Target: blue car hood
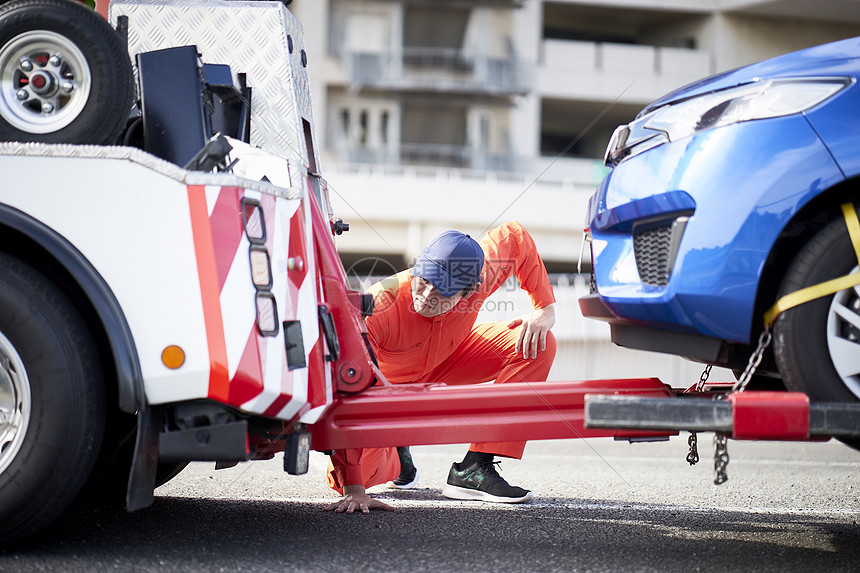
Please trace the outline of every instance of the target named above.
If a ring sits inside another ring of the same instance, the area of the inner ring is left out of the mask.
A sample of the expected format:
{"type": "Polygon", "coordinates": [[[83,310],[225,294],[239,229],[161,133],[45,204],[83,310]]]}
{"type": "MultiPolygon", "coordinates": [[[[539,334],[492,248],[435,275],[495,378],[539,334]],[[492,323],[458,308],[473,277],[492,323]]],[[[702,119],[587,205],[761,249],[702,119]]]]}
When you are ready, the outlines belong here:
{"type": "Polygon", "coordinates": [[[784,76],[820,75],[822,68],[836,63],[860,58],[860,36],[794,52],[708,77],[680,88],[649,104],[639,115],[644,115],[652,110],[667,104],[699,95],[751,82],[760,78],[770,78],[784,76]]]}

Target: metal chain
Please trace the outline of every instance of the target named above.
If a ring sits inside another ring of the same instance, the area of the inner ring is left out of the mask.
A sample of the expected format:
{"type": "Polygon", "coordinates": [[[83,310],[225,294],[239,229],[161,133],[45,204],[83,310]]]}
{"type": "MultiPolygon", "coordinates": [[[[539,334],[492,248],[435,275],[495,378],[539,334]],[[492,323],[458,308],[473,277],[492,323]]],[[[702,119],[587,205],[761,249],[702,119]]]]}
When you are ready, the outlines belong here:
{"type": "Polygon", "coordinates": [[[708,379],[713,366],[712,364],[708,364],[703,371],[697,384],[695,390],[697,392],[702,392],[708,379]]]}
{"type": "Polygon", "coordinates": [[[762,360],[764,352],[770,344],[772,340],[772,334],[770,328],[766,326],[759,338],[757,347],[751,356],[741,376],[732,388],[732,392],[743,392],[749,383],[752,377],[762,360]]]}
{"type": "Polygon", "coordinates": [[[692,466],[699,462],[699,455],[697,449],[697,433],[692,430],[688,439],[689,451],[686,457],[686,461],[692,466]]]}
{"type": "Polygon", "coordinates": [[[714,485],[720,485],[728,480],[726,469],[729,462],[729,455],[727,449],[727,438],[726,434],[720,433],[716,433],[714,439],[715,447],[714,462],[714,466],[716,473],[716,477],[714,481],[714,485]]]}
{"type": "MultiPolygon", "coordinates": [[[[697,448],[697,434],[695,431],[691,431],[688,440],[689,450],[685,460],[692,466],[696,464],[700,460],[697,448]]],[[[697,383],[695,389],[696,392],[702,392],[709,377],[713,365],[708,364],[703,371],[698,382],[697,383]]]]}
{"type": "MultiPolygon", "coordinates": [[[[732,389],[732,393],[744,391],[762,360],[765,351],[772,341],[772,334],[769,326],[766,325],[759,338],[757,346],[755,350],[752,354],[742,374],[732,389]]],[[[726,469],[729,462],[729,456],[727,448],[728,439],[726,434],[722,433],[716,433],[714,439],[715,446],[714,461],[714,468],[716,472],[715,485],[720,485],[728,480],[728,477],[726,469]]]]}

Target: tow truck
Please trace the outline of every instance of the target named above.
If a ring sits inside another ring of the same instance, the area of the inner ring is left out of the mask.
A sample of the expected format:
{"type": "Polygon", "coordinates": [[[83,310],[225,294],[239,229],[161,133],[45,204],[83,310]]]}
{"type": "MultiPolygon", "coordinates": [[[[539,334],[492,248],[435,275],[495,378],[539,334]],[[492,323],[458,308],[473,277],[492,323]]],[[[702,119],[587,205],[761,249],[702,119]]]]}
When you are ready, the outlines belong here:
{"type": "Polygon", "coordinates": [[[676,390],[653,378],[505,384],[479,387],[389,383],[376,365],[363,319],[373,311],[371,298],[350,288],[334,242],[349,226],[335,217],[321,170],[302,29],[284,1],[114,0],[108,12],[99,0],[95,10],[72,0],[14,0],[0,5],[0,267],[0,542],[8,543],[36,535],[65,512],[85,504],[121,500],[131,512],[151,505],[156,487],[174,477],[191,461],[209,461],[221,468],[282,453],[287,474],[307,473],[309,450],[494,441],[602,437],[636,440],[666,439],[682,430],[711,430],[740,439],[806,439],[860,433],[860,418],[855,405],[810,406],[804,395],[735,393],[727,401],[709,399],[726,390],[703,382],[691,391],[676,390]],[[642,422],[642,411],[659,413],[658,419],[642,422]]]}

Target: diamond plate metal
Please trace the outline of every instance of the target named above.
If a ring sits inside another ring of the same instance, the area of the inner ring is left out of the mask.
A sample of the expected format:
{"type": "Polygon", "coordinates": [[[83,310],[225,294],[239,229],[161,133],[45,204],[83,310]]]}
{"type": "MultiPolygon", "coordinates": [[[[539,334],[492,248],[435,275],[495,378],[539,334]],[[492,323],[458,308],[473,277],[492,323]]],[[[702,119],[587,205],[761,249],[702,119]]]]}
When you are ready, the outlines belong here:
{"type": "MultiPolygon", "coordinates": [[[[137,53],[195,44],[205,63],[230,64],[233,73],[247,73],[247,84],[252,88],[251,144],[302,165],[309,166],[302,119],[309,123],[314,143],[318,149],[307,68],[302,64],[303,32],[299,23],[281,2],[267,1],[219,0],[114,0],[110,7],[110,20],[115,24],[118,16],[129,16],[129,51],[133,61],[137,53]],[[292,40],[293,49],[291,54],[288,45],[288,35],[292,40]]],[[[315,148],[315,164],[319,170],[319,156],[315,148]]]]}

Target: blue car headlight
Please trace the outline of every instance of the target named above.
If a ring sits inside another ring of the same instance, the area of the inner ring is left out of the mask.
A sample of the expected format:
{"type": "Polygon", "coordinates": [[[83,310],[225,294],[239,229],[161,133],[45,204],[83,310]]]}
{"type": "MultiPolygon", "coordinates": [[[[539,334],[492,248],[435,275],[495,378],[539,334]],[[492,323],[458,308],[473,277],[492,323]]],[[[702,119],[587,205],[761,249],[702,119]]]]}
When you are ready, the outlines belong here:
{"type": "Polygon", "coordinates": [[[606,165],[612,166],[629,157],[668,141],[677,141],[704,130],[746,121],[791,115],[805,111],[832,97],[855,81],[850,77],[806,77],[802,78],[785,78],[759,81],[705,94],[661,107],[637,119],[629,125],[619,127],[613,135],[606,153],[606,165]]]}

